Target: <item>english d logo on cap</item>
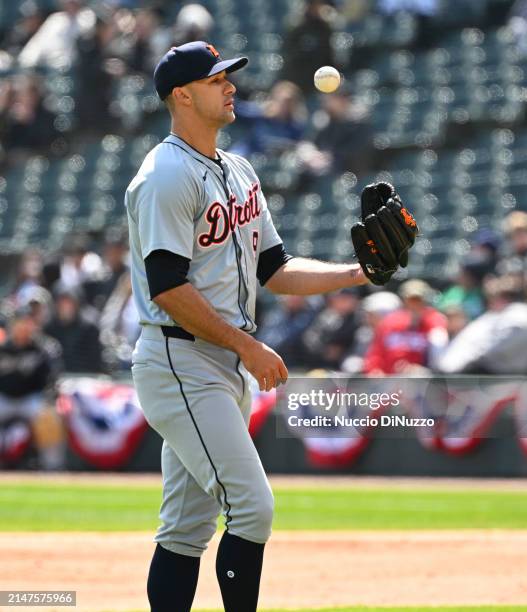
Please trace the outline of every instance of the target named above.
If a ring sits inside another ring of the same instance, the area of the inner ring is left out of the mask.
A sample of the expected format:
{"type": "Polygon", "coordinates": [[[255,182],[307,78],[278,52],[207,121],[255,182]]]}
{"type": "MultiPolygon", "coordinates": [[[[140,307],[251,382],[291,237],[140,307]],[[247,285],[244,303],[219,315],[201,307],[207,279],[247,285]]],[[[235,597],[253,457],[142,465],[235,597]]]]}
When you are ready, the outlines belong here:
{"type": "Polygon", "coordinates": [[[213,55],[216,57],[214,58],[219,58],[219,53],[212,44],[207,44],[207,49],[209,49],[213,55]]]}
{"type": "Polygon", "coordinates": [[[175,87],[180,87],[194,81],[208,77],[223,71],[230,73],[242,68],[248,63],[248,57],[243,57],[227,60],[222,60],[218,52],[213,45],[202,41],[197,41],[171,48],[160,60],[154,72],[154,79],[156,90],[159,96],[163,100],[170,94],[175,87]]]}

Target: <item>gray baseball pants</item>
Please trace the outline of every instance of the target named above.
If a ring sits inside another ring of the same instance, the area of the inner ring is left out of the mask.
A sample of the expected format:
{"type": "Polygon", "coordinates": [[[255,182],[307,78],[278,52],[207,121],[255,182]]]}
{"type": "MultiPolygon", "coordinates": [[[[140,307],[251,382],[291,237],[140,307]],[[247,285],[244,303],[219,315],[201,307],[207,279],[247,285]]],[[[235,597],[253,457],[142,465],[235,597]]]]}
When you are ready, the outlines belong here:
{"type": "Polygon", "coordinates": [[[191,340],[164,337],[160,327],[147,325],[143,327],[133,355],[132,373],[141,406],[147,421],[163,438],[162,456],[163,498],[160,513],[161,524],[154,540],[170,551],[189,556],[201,556],[216,529],[218,515],[222,512],[229,532],[252,542],[265,543],[270,536],[274,502],[272,492],[258,455],[248,431],[251,403],[248,374],[236,354],[199,339],[191,340]]]}

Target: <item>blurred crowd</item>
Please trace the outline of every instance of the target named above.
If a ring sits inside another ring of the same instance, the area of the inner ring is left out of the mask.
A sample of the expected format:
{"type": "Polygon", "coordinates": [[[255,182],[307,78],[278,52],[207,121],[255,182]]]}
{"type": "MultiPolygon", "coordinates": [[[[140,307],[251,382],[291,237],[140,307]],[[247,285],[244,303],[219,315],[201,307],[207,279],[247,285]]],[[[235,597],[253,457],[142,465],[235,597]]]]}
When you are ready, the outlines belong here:
{"type": "MultiPolygon", "coordinates": [[[[18,153],[39,150],[58,155],[66,153],[79,136],[96,136],[109,132],[141,131],[141,117],[131,120],[121,89],[124,77],[136,77],[149,84],[156,61],[169,47],[197,39],[214,39],[215,20],[206,7],[198,3],[177,2],[169,5],[158,0],[57,0],[44,3],[39,0],[24,0],[19,3],[18,18],[14,24],[0,24],[0,71],[4,76],[0,82],[0,165],[16,159],[18,153]],[[55,92],[51,85],[56,74],[65,77],[55,92]]],[[[417,22],[416,44],[433,45],[437,19],[447,5],[439,0],[306,0],[291,4],[291,15],[284,15],[285,28],[280,50],[282,67],[277,73],[278,82],[268,91],[239,86],[237,112],[244,136],[232,144],[234,151],[247,155],[262,153],[271,156],[291,150],[298,156],[297,163],[309,173],[320,174],[352,169],[358,177],[372,168],[373,137],[366,107],[360,105],[347,81],[336,93],[317,97],[313,92],[313,74],[320,65],[334,65],[345,75],[363,66],[360,53],[340,50],[334,43],[335,35],[375,12],[388,21],[404,11],[417,22]]],[[[511,23],[521,46],[527,17],[524,1],[518,0],[511,11],[511,23]]],[[[466,8],[490,5],[492,0],[483,3],[462,0],[466,8]]],[[[156,100],[153,95],[146,110],[155,111],[156,100]]]]}
{"type": "Polygon", "coordinates": [[[126,231],[111,228],[103,239],[100,254],[94,250],[87,235],[74,235],[60,253],[44,255],[37,250],[26,252],[21,259],[13,290],[0,303],[0,340],[9,340],[10,322],[19,318],[31,318],[36,337],[52,338],[55,342],[54,353],[58,360],[57,366],[64,372],[83,372],[97,374],[115,372],[129,366],[132,348],[139,334],[139,324],[132,297],[129,271],[127,263],[128,252],[126,231]]]}
{"type": "MultiPolygon", "coordinates": [[[[357,375],[382,376],[386,375],[425,376],[432,373],[465,374],[524,375],[527,371],[527,212],[513,211],[505,219],[502,233],[481,229],[452,283],[440,288],[421,279],[409,279],[381,289],[370,285],[315,297],[281,296],[266,308],[258,307],[258,338],[279,352],[292,372],[322,369],[357,375]]],[[[118,376],[130,370],[131,357],[140,327],[131,291],[126,234],[120,228],[110,228],[97,248],[87,235],[72,236],[64,250],[53,255],[28,250],[20,261],[16,282],[10,293],[0,303],[0,423],[22,417],[32,420],[44,441],[39,465],[53,470],[63,464],[64,441],[54,407],[59,377],[77,374],[118,376]]]]}
{"type": "Polygon", "coordinates": [[[14,151],[39,149],[58,154],[65,153],[71,139],[83,133],[99,135],[124,128],[117,92],[120,81],[125,76],[135,75],[150,78],[157,60],[171,46],[206,36],[213,24],[212,16],[200,5],[188,5],[182,8],[174,22],[169,24],[163,3],[105,2],[89,2],[85,0],[56,0],[56,10],[45,11],[37,0],[24,0],[19,7],[20,18],[13,26],[0,29],[0,70],[7,75],[0,84],[0,138],[5,162],[14,151]],[[73,84],[66,95],[54,96],[47,80],[50,76],[65,75],[73,84]]]}
{"type": "MultiPolygon", "coordinates": [[[[0,164],[15,160],[21,154],[38,150],[57,155],[66,154],[75,138],[142,128],[137,120],[130,122],[119,88],[126,76],[136,76],[149,83],[157,59],[171,46],[197,39],[208,39],[213,35],[214,19],[205,7],[197,3],[185,4],[171,19],[172,8],[161,3],[107,2],[88,2],[84,0],[57,0],[57,10],[47,15],[36,0],[24,0],[19,9],[20,17],[13,27],[0,30],[0,69],[6,76],[0,82],[0,164]],[[51,91],[49,76],[61,74],[73,82],[64,96],[51,91]]],[[[353,168],[357,175],[371,167],[372,136],[365,110],[356,103],[348,85],[316,102],[309,121],[306,106],[306,94],[313,91],[313,73],[320,65],[329,64],[342,68],[330,42],[339,14],[335,8],[323,0],[309,0],[288,31],[283,42],[283,69],[279,75],[280,79],[269,92],[247,91],[239,86],[237,112],[245,136],[233,144],[233,150],[246,155],[262,153],[270,155],[291,151],[298,153],[298,163],[309,172],[319,174],[353,168]]]]}
{"type": "MultiPolygon", "coordinates": [[[[271,303],[260,301],[258,337],[278,351],[293,370],[324,368],[355,373],[381,374],[409,373],[426,369],[439,372],[520,373],[527,371],[527,358],[522,348],[527,328],[527,212],[514,211],[505,218],[502,233],[485,228],[477,232],[469,253],[465,256],[455,277],[445,286],[432,286],[423,279],[410,279],[394,284],[394,291],[380,290],[372,285],[347,290],[321,297],[282,296],[271,303]]],[[[131,291],[126,230],[110,228],[97,246],[88,235],[73,235],[61,252],[51,255],[29,250],[20,259],[17,276],[11,291],[0,303],[0,351],[13,352],[16,345],[23,354],[29,342],[40,343],[50,357],[50,372],[113,374],[128,370],[140,326],[131,291]],[[21,343],[13,332],[22,321],[29,323],[30,332],[21,343]]],[[[0,356],[0,373],[7,367],[0,356]]]]}
{"type": "Polygon", "coordinates": [[[503,233],[484,228],[478,232],[456,275],[443,287],[433,286],[422,279],[407,279],[393,291],[376,291],[373,286],[349,289],[322,299],[297,296],[284,296],[263,317],[258,332],[258,337],[283,355],[290,368],[302,370],[322,368],[356,374],[381,375],[425,375],[429,373],[470,374],[526,374],[527,359],[523,348],[527,338],[527,213],[515,210],[504,219],[503,233]]]}
{"type": "Polygon", "coordinates": [[[55,409],[60,377],[73,374],[117,376],[130,368],[132,351],[139,333],[139,322],[132,296],[128,260],[127,234],[117,228],[112,228],[106,234],[99,249],[94,249],[86,235],[73,236],[61,253],[43,254],[37,250],[25,252],[20,261],[16,280],[11,292],[0,303],[0,431],[21,417],[31,422],[35,441],[39,451],[39,466],[55,470],[63,465],[65,439],[61,421],[55,409]]]}

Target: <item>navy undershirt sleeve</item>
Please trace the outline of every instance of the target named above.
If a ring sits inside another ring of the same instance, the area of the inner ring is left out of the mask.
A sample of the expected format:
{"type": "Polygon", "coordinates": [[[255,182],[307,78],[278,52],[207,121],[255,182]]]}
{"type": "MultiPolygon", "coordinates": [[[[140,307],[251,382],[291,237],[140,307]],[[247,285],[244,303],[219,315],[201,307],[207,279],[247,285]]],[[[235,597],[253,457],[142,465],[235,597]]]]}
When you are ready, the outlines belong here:
{"type": "Polygon", "coordinates": [[[158,295],[168,290],[184,284],[188,281],[187,276],[189,268],[190,259],[184,257],[166,250],[154,250],[146,257],[145,262],[146,275],[150,293],[150,298],[153,299],[158,295]]]}
{"type": "Polygon", "coordinates": [[[264,286],[277,270],[293,257],[286,253],[283,242],[260,253],[257,268],[257,276],[261,286],[264,286]]]}

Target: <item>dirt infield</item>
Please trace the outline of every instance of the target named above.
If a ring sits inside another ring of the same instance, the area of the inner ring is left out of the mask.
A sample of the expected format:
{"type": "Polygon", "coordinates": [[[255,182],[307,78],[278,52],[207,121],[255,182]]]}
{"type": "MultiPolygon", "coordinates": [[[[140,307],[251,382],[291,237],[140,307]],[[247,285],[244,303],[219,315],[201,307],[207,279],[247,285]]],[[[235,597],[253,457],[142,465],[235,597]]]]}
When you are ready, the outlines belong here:
{"type": "MultiPolygon", "coordinates": [[[[432,532],[277,532],[269,543],[265,563],[261,600],[262,607],[298,606],[303,607],[361,604],[372,605],[509,604],[527,604],[527,531],[438,531],[432,532]]],[[[17,589],[46,590],[64,589],[77,591],[77,609],[90,612],[146,609],[145,578],[153,546],[151,533],[0,533],[0,590],[17,589]]],[[[214,573],[215,539],[203,560],[196,607],[221,607],[214,573]]]]}

